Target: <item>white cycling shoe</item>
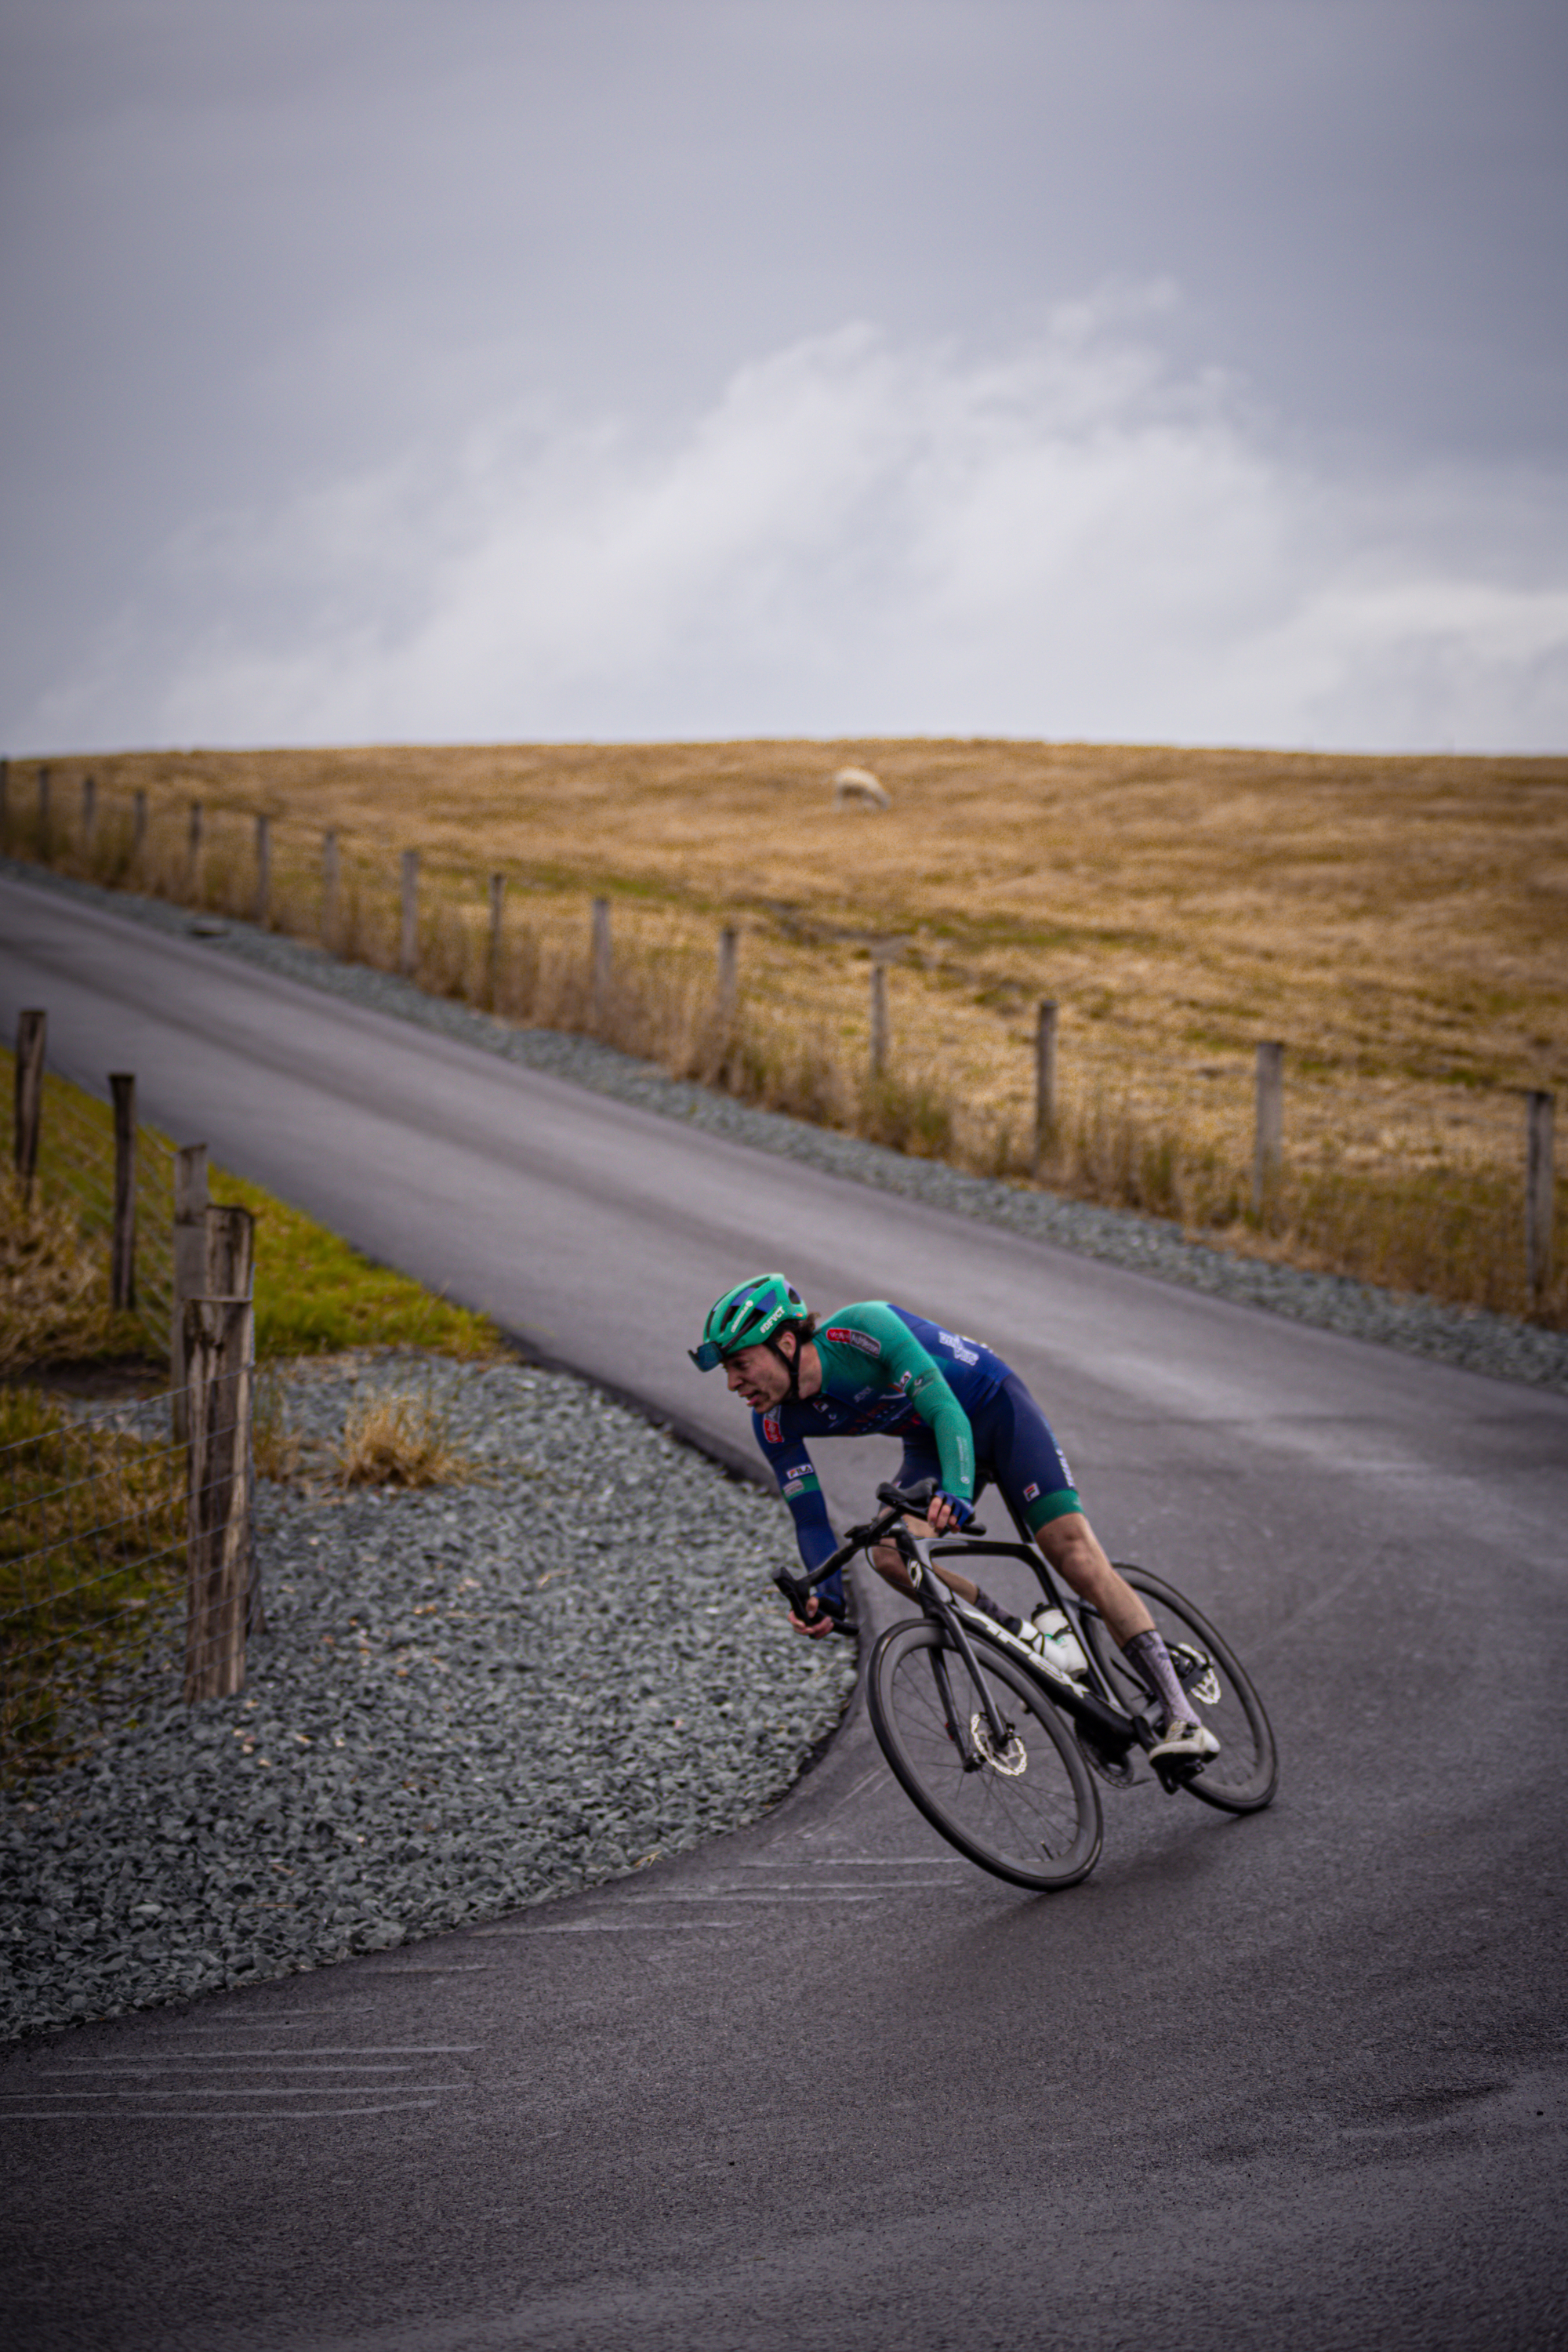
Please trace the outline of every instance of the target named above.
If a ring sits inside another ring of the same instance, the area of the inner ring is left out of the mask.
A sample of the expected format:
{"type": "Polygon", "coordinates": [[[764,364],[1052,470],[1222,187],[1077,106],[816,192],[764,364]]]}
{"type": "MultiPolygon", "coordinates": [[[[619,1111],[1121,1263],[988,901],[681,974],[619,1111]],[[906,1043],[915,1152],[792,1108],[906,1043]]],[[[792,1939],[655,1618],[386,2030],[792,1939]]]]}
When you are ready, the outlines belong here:
{"type": "Polygon", "coordinates": [[[1196,1721],[1178,1721],[1169,1723],[1148,1754],[1152,1763],[1163,1761],[1205,1763],[1220,1752],[1220,1743],[1213,1733],[1196,1721]]]}

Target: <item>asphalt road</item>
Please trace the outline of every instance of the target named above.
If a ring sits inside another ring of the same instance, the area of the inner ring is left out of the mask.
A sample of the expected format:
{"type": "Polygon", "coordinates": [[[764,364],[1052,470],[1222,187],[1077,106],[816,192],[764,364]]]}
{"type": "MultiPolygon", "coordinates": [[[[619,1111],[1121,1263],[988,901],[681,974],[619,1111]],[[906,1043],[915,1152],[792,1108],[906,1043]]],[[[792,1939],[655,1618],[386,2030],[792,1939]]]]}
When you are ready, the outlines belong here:
{"type": "MultiPolygon", "coordinates": [[[[45,1003],[56,1049],[77,1070],[137,1069],[144,1114],[584,1369],[734,1451],[739,1410],[685,1364],[688,1332],[725,1280],[777,1263],[822,1305],[889,1295],[985,1336],[1042,1396],[1109,1548],[1159,1570],[1211,1612],[1255,1673],[1280,1735],[1282,1790],[1268,1814],[1233,1822],[1151,1787],[1106,1798],[1106,1855],[1083,1887],[1034,1900],[971,1869],[926,1830],[889,1778],[858,1711],[795,1796],[763,1825],[567,1903],[335,1969],[35,2044],[0,2067],[8,2187],[8,2334],[16,2346],[459,2352],[459,2347],[1543,2347],[1568,2342],[1563,2204],[1564,1529],[1568,1525],[1568,1402],[1268,1318],[724,1144],[47,895],[0,884],[0,1020],[45,1003]]],[[[847,1448],[824,1461],[837,1507],[862,1504],[882,1454],[847,1448]]]]}

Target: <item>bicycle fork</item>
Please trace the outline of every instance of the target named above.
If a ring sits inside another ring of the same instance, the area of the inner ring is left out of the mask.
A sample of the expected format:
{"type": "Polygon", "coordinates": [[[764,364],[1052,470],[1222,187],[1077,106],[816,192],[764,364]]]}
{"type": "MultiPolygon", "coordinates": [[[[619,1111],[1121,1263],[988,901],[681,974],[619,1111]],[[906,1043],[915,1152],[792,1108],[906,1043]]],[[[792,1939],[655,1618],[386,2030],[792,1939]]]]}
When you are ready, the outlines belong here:
{"type": "MultiPolygon", "coordinates": [[[[921,1541],[900,1528],[893,1536],[911,1583],[925,1610],[939,1620],[963,1661],[980,1702],[996,1757],[1003,1755],[1014,1736],[1014,1726],[1002,1718],[988,1682],[984,1677],[965,1628],[945,1598],[939,1581],[931,1572],[921,1541]]],[[[975,1747],[967,1716],[961,1715],[954,1704],[945,1653],[939,1649],[931,1652],[932,1670],[950,1736],[955,1743],[966,1772],[980,1769],[988,1759],[975,1747]]]]}

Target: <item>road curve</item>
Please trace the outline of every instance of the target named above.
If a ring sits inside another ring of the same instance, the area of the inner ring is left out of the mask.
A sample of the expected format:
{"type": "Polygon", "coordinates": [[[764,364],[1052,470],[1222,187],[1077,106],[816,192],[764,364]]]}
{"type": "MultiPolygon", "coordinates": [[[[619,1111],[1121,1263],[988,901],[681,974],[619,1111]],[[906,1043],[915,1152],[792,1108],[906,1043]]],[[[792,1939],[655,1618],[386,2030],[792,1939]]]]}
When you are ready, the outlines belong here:
{"type": "MultiPolygon", "coordinates": [[[[1277,1806],[1237,1823],[1149,1788],[1107,1799],[1106,1857],[1083,1888],[1034,1901],[968,1868],[927,1831],[889,1781],[858,1715],[787,1805],[757,1828],[564,1904],[307,1977],[95,2028],[14,2054],[0,2071],[13,2340],[30,2347],[653,2347],[1195,2344],[1494,2347],[1568,2343],[1558,2189],[1564,2120],[1561,1795],[1568,1404],[1163,1286],[707,1137],[42,891],[0,882],[0,1020],[45,1003],[56,1052],[76,1072],[137,1069],[144,1114],[574,1364],[741,1456],[734,1407],[685,1364],[687,1332],[724,1280],[779,1263],[820,1303],[888,1294],[984,1335],[1044,1398],[1110,1548],[1157,1568],[1213,1612],[1265,1689],[1285,1759],[1277,1806]]],[[[858,1506],[883,1452],[824,1452],[835,1507],[858,1506]]]]}

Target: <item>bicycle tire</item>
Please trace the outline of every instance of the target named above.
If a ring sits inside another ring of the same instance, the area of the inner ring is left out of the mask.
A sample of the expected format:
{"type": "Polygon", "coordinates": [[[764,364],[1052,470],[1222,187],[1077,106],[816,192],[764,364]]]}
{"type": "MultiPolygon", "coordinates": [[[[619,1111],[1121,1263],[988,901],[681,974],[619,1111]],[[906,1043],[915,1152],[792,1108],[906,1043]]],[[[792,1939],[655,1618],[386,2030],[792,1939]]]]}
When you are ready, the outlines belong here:
{"type": "Polygon", "coordinates": [[[1047,1697],[1004,1654],[981,1638],[971,1636],[976,1661],[986,1676],[1004,1722],[1017,1726],[1021,1710],[1031,1728],[1016,1731],[1020,1761],[1010,1746],[1005,1756],[967,1771],[948,1728],[931,1656],[940,1651],[947,1661],[955,1706],[985,1721],[963,1660],[941,1624],[921,1617],[894,1625],[881,1636],[873,1653],[868,1681],[868,1712],[877,1738],[899,1782],[933,1827],[971,1861],[1005,1881],[1037,1891],[1064,1888],[1087,1876],[1101,1851],[1102,1820],[1098,1793],[1072,1738],[1047,1697]]]}
{"type": "MultiPolygon", "coordinates": [[[[1194,1676],[1195,1711],[1221,1741],[1220,1754],[1181,1784],[1195,1798],[1219,1810],[1239,1814],[1261,1810],[1271,1801],[1278,1785],[1278,1753],[1268,1715],[1248,1676],[1225,1641],[1190,1601],[1152,1572],[1120,1561],[1116,1570],[1144,1602],[1173,1654],[1182,1643],[1202,1652],[1217,1681],[1219,1697],[1211,1703],[1194,1676]]],[[[1130,1708],[1147,1708],[1148,1694],[1098,1617],[1086,1611],[1083,1622],[1100,1664],[1113,1690],[1130,1708]]]]}

